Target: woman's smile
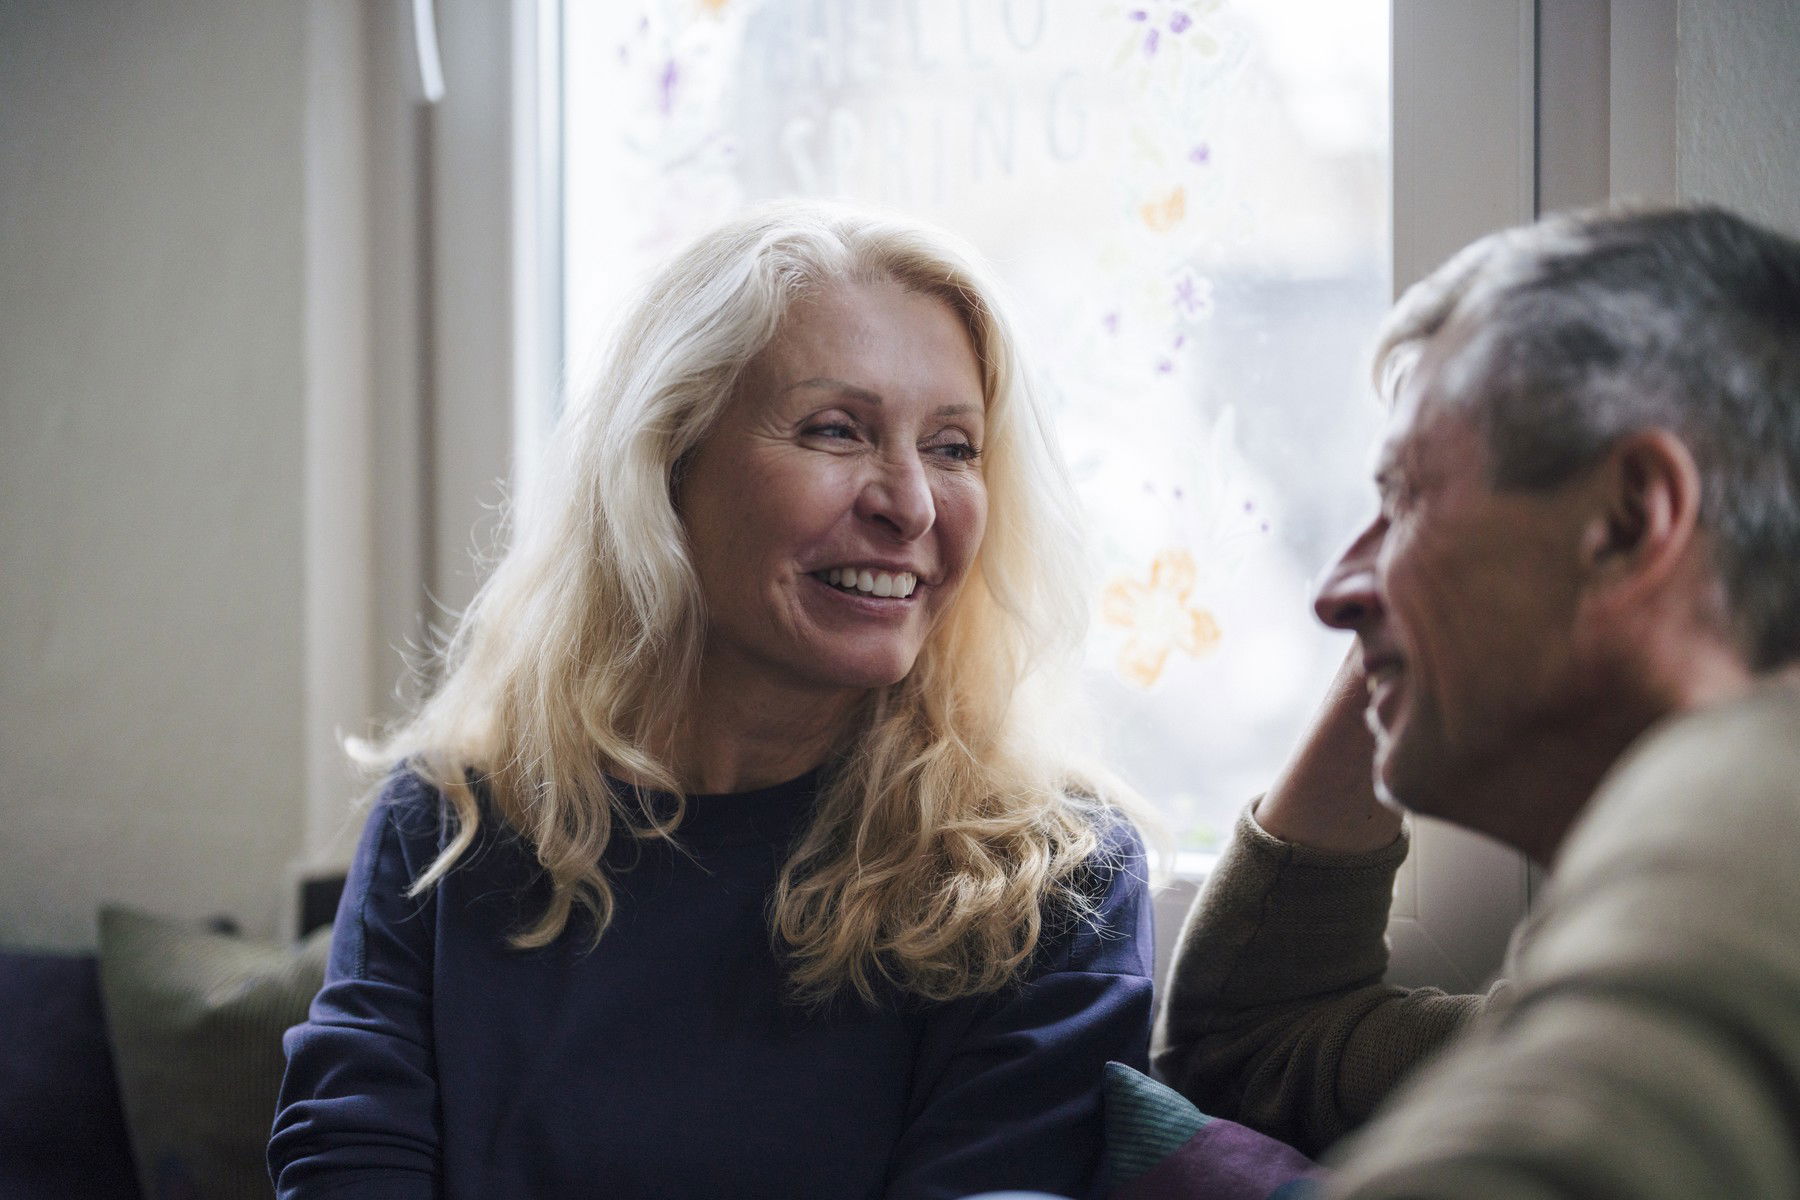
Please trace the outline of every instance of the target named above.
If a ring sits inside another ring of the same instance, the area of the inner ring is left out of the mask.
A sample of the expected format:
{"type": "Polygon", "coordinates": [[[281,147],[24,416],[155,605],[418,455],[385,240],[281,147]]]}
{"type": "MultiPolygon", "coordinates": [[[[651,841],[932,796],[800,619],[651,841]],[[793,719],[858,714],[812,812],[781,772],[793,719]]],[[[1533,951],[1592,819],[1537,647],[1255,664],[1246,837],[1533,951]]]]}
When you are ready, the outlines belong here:
{"type": "Polygon", "coordinates": [[[905,600],[912,595],[917,585],[917,576],[909,571],[891,572],[881,569],[847,567],[811,572],[811,577],[826,583],[837,590],[869,597],[905,600]]]}

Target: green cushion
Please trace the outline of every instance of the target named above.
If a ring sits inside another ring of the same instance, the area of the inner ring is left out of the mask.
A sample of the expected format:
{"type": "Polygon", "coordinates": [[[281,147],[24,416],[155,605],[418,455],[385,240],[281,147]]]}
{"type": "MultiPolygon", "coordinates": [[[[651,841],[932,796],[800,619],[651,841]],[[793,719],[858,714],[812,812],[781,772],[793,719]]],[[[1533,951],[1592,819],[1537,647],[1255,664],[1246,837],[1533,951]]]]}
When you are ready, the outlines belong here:
{"type": "Polygon", "coordinates": [[[305,1018],[309,1003],[322,983],[330,929],[320,930],[294,948],[269,945],[122,908],[108,907],[101,911],[99,949],[101,990],[140,1181],[145,1196],[270,1197],[265,1154],[284,1065],[282,1032],[305,1018]]]}
{"type": "Polygon", "coordinates": [[[1106,1064],[1103,1082],[1106,1168],[1111,1189],[1140,1177],[1188,1142],[1193,1135],[1213,1120],[1178,1093],[1124,1064],[1113,1062],[1106,1064]]]}

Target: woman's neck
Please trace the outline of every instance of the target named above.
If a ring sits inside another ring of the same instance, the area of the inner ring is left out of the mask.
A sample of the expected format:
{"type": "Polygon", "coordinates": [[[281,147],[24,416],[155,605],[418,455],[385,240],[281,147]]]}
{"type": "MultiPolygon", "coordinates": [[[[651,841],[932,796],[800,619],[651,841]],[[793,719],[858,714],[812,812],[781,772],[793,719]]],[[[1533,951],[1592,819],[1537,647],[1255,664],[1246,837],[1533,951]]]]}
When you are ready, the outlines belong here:
{"type": "Polygon", "coordinates": [[[803,694],[772,688],[749,690],[738,687],[702,686],[682,728],[671,735],[669,759],[684,790],[692,794],[722,794],[760,789],[795,778],[820,765],[829,757],[848,729],[862,695],[857,693],[803,694]]]}

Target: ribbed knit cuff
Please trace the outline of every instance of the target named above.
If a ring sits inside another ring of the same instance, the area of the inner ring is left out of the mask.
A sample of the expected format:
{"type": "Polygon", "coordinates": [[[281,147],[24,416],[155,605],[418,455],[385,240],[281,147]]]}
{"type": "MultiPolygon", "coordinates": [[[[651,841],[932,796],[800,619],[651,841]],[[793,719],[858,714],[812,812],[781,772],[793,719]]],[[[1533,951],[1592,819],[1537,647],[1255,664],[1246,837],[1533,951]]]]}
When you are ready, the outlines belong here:
{"type": "Polygon", "coordinates": [[[1379,980],[1387,965],[1385,932],[1395,873],[1407,852],[1410,840],[1404,832],[1385,848],[1361,854],[1339,854],[1281,841],[1260,827],[1251,815],[1252,803],[1239,817],[1235,836],[1208,881],[1195,923],[1210,928],[1221,998],[1231,1004],[1265,1004],[1379,980]]]}
{"type": "Polygon", "coordinates": [[[1404,824],[1395,840],[1376,850],[1358,854],[1343,854],[1284,841],[1264,829],[1255,818],[1255,811],[1262,798],[1259,794],[1243,808],[1236,823],[1237,843],[1253,854],[1276,854],[1295,865],[1345,869],[1397,867],[1405,857],[1410,845],[1410,828],[1404,824]]]}

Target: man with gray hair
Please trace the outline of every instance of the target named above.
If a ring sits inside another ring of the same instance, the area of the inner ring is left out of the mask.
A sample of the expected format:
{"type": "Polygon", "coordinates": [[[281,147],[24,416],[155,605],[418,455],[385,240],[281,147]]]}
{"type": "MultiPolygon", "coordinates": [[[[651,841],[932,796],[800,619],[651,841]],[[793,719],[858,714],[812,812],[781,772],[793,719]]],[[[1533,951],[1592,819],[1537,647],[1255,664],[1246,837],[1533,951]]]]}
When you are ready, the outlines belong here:
{"type": "Polygon", "coordinates": [[[1248,810],[1185,928],[1158,1042],[1158,1068],[1201,1107],[1282,1137],[1332,1164],[1326,1195],[1352,1197],[1800,1197],[1800,685],[1800,244],[1716,209],[1556,217],[1479,241],[1403,296],[1388,322],[1376,363],[1392,412],[1377,471],[1380,511],[1329,573],[1315,605],[1325,623],[1356,632],[1356,647],[1315,725],[1275,786],[1248,810]],[[1394,873],[1407,848],[1396,805],[1494,836],[1551,869],[1549,886],[1515,936],[1502,982],[1481,997],[1386,986],[1384,932],[1394,873]]]}

